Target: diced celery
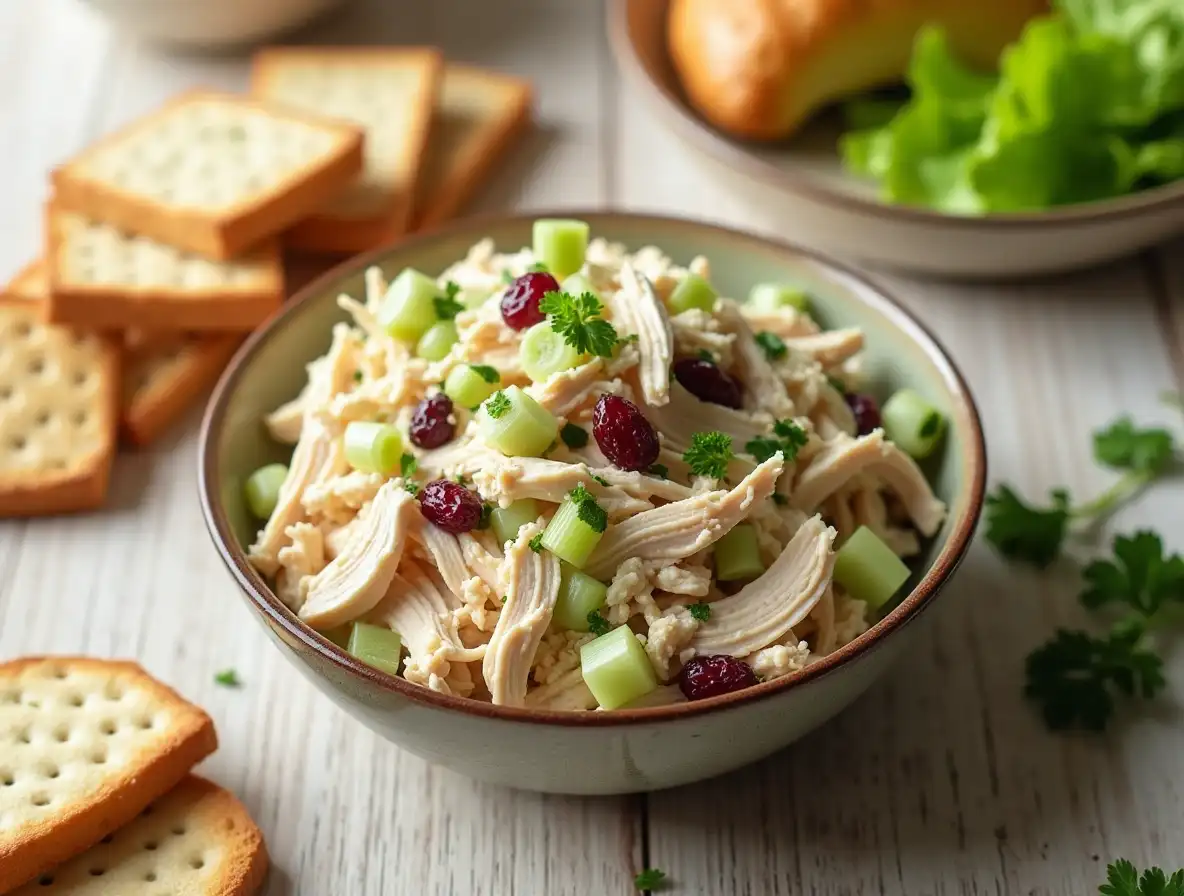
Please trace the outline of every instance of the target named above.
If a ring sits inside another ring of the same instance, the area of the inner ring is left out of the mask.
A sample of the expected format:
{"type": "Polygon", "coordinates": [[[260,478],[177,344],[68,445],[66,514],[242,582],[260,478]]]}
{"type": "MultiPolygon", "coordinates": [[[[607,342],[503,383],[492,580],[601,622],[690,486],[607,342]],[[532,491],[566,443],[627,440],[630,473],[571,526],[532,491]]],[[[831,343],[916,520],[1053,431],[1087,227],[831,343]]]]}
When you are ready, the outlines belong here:
{"type": "Polygon", "coordinates": [[[913,458],[922,459],[932,453],[945,431],[947,424],[946,417],[923,397],[911,389],[902,389],[891,396],[881,409],[881,416],[885,435],[913,458]]]}
{"type": "Polygon", "coordinates": [[[558,279],[564,278],[581,269],[585,260],[590,228],[586,222],[568,219],[539,219],[533,223],[533,250],[535,258],[540,262],[558,279]]]}
{"type": "Polygon", "coordinates": [[[810,308],[810,297],[803,289],[788,285],[775,283],[760,283],[752,287],[747,303],[756,310],[765,311],[775,311],[782,308],[792,308],[798,311],[808,313],[810,308]]]}
{"type": "Polygon", "coordinates": [[[615,709],[638,699],[654,690],[658,685],[657,677],[642,645],[629,627],[622,625],[582,646],[580,652],[582,677],[601,707],[607,710],[615,709]]]}
{"type": "Polygon", "coordinates": [[[248,508],[255,517],[262,520],[269,519],[277,503],[280,489],[288,474],[288,468],[284,464],[274,463],[259,468],[249,476],[244,486],[245,498],[248,508]]]}
{"type": "Polygon", "coordinates": [[[563,280],[561,284],[561,289],[566,292],[573,295],[579,295],[585,293],[590,293],[599,299],[599,294],[586,276],[581,273],[575,273],[563,280]]]}
{"type": "Polygon", "coordinates": [[[500,544],[515,540],[522,526],[537,520],[540,514],[538,503],[535,499],[526,498],[515,501],[506,507],[495,507],[492,511],[490,517],[490,523],[500,544]]]}
{"type": "Polygon", "coordinates": [[[355,622],[349,637],[348,652],[366,664],[395,676],[399,669],[402,645],[400,635],[388,628],[361,622],[355,622]]]}
{"type": "Polygon", "coordinates": [[[872,609],[878,609],[885,605],[910,576],[910,570],[898,556],[869,528],[861,525],[836,552],[833,574],[834,581],[843,587],[851,597],[867,602],[872,609]]]}
{"type": "Polygon", "coordinates": [[[577,569],[582,568],[603,536],[603,532],[597,532],[579,516],[579,506],[569,499],[565,499],[553,516],[543,533],[541,541],[542,546],[577,569]]]}
{"type": "Polygon", "coordinates": [[[563,336],[555,331],[547,320],[531,327],[523,337],[519,350],[519,357],[522,368],[533,382],[544,382],[553,374],[576,367],[584,360],[584,356],[569,345],[563,336]]]}
{"type": "Polygon", "coordinates": [[[671,313],[676,314],[694,308],[711,311],[718,294],[711,284],[703,278],[693,273],[688,273],[672,290],[668,299],[668,306],[671,313]]]}
{"type": "Polygon", "coordinates": [[[406,268],[391,282],[378,314],[378,321],[393,337],[408,342],[415,342],[438,320],[433,299],[440,297],[441,290],[433,279],[415,269],[406,268]]]}
{"type": "Polygon", "coordinates": [[[497,292],[486,289],[471,289],[462,289],[457,298],[466,308],[472,310],[482,306],[497,292]]]}
{"type": "Polygon", "coordinates": [[[474,366],[462,363],[452,369],[445,380],[443,388],[444,393],[461,407],[475,408],[500,387],[500,377],[495,369],[486,365],[474,366]]]}
{"type": "Polygon", "coordinates": [[[416,347],[416,354],[420,357],[430,361],[438,361],[444,358],[452,347],[460,338],[455,323],[451,320],[442,320],[432,325],[420,338],[416,347]]]}
{"type": "Polygon", "coordinates": [[[576,569],[567,563],[561,563],[561,583],[553,614],[554,623],[564,629],[581,632],[590,631],[588,617],[590,613],[601,608],[605,603],[607,588],[605,584],[576,569]]]}
{"type": "Polygon", "coordinates": [[[346,459],[354,469],[364,472],[379,473],[390,476],[399,466],[403,449],[402,437],[397,429],[390,425],[376,422],[352,421],[347,424],[343,435],[346,459]]]}
{"type": "Polygon", "coordinates": [[[714,552],[716,578],[721,581],[731,581],[752,579],[761,575],[765,570],[765,566],[761,559],[755,528],[751,524],[743,523],[735,526],[715,543],[714,552]]]}
{"type": "Polygon", "coordinates": [[[512,385],[493,394],[482,403],[477,415],[479,428],[486,443],[508,456],[540,457],[557,438],[558,424],[555,418],[534,399],[516,385],[512,385]]]}

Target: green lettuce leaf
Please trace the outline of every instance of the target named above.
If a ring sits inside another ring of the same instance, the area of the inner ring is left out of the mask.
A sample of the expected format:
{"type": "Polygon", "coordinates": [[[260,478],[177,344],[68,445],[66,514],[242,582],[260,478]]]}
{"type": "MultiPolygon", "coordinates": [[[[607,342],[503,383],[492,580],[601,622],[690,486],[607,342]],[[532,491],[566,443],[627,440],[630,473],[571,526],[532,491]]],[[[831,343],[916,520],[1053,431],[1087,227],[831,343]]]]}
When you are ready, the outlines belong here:
{"type": "Polygon", "coordinates": [[[927,26],[918,34],[908,75],[911,97],[889,121],[883,106],[853,110],[851,121],[865,125],[844,135],[840,146],[848,169],[877,181],[885,201],[922,205],[955,214],[1030,211],[1121,196],[1136,190],[1184,178],[1184,0],[1059,0],[1060,15],[1036,18],[1001,56],[998,75],[985,75],[968,69],[954,57],[941,29],[927,26]]]}

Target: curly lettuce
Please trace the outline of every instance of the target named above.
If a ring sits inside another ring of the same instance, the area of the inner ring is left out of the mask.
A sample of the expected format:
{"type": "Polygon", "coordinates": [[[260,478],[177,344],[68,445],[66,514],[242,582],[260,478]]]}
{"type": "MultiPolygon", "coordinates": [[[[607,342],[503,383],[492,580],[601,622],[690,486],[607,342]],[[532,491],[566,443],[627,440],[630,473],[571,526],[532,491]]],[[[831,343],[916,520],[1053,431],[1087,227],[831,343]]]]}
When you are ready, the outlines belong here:
{"type": "Polygon", "coordinates": [[[1179,0],[1059,0],[1059,14],[1031,20],[1018,40],[1003,52],[997,74],[975,72],[956,59],[942,30],[931,26],[918,33],[907,77],[910,99],[890,111],[881,104],[861,102],[848,106],[848,121],[856,129],[843,136],[841,147],[847,168],[876,180],[886,201],[926,206],[957,215],[1031,211],[1119,196],[1184,177],[1184,3],[1179,0]]]}

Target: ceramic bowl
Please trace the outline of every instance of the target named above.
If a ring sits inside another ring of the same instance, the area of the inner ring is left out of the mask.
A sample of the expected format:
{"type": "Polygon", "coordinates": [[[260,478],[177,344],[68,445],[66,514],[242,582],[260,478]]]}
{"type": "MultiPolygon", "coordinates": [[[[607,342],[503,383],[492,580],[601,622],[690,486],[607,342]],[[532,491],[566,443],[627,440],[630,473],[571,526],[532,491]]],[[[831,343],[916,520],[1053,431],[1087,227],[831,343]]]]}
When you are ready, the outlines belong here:
{"type": "Polygon", "coordinates": [[[997,279],[1060,272],[1103,262],[1148,247],[1184,230],[1184,180],[1118,199],[1069,206],[1040,213],[961,217],[878,201],[872,186],[844,173],[835,146],[840,128],[824,116],[785,145],[763,146],[730,139],[704,121],[687,103],[668,57],[665,22],[669,0],[608,0],[608,24],[612,48],[627,84],[710,172],[750,201],[763,226],[796,242],[839,255],[929,275],[997,279]]]}
{"type": "Polygon", "coordinates": [[[118,27],[150,41],[198,49],[222,48],[250,44],[296,28],[339,5],[346,0],[81,0],[118,27]]]}
{"type": "Polygon", "coordinates": [[[611,712],[564,712],[506,708],[432,692],[366,666],[298,620],[248,564],[244,550],[257,528],[243,504],[243,480],[261,464],[287,459],[286,452],[267,438],[261,417],[298,393],[305,380],[305,364],[328,349],[332,324],[346,318],[334,300],[341,293],[362,295],[364,269],[378,264],[390,278],[406,266],[437,274],[485,235],[507,250],[530,244],[532,216],[473,219],[350,260],[313,283],[241,348],[217,386],[203,421],[198,472],[204,513],[213,542],[252,610],[292,665],[350,714],[400,746],[424,758],[485,781],[538,791],[602,794],[652,790],[706,778],[749,763],[782,748],[844,708],[882,674],[905,647],[919,612],[932,604],[968,548],[980,512],[985,480],[985,453],[979,416],[962,376],[932,336],[900,306],[857,275],[810,252],[716,227],[678,219],[564,210],[590,222],[593,233],[635,249],[654,243],[682,264],[701,253],[711,260],[713,281],[724,295],[743,295],[754,280],[799,281],[813,293],[821,324],[864,327],[867,335],[866,369],[879,394],[907,385],[919,390],[951,416],[949,436],[927,471],[950,511],[946,525],[927,548],[903,602],[863,636],[794,677],[764,683],[737,693],[686,704],[611,712]]]}

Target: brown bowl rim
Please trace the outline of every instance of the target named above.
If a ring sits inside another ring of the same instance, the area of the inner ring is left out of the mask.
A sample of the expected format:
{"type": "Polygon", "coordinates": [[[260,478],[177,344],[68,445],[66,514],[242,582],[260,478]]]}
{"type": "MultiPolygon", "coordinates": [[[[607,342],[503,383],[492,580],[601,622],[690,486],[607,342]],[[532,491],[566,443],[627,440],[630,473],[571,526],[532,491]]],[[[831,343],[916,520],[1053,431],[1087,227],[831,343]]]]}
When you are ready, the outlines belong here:
{"type": "Polygon", "coordinates": [[[745,149],[745,144],[727,137],[701,118],[687,102],[653,79],[638,56],[628,28],[628,8],[633,4],[650,0],[609,0],[606,10],[609,43],[620,70],[679,137],[715,161],[740,172],[752,180],[822,204],[836,206],[865,217],[891,221],[908,220],[913,222],[959,228],[1026,229],[1046,228],[1053,225],[1082,226],[1143,215],[1184,201],[1184,179],[1119,197],[1071,204],[1034,212],[990,213],[978,216],[948,214],[918,206],[894,204],[833,189],[809,175],[776,166],[745,149]]]}
{"type": "Polygon", "coordinates": [[[198,448],[198,486],[204,522],[220,557],[252,605],[272,628],[278,627],[303,648],[368,683],[433,709],[458,710],[471,716],[505,721],[570,726],[614,726],[684,719],[753,702],[806,685],[876,647],[927,607],[961,562],[970,547],[982,508],[987,476],[987,456],[980,415],[968,384],[944,347],[922,323],[886,291],[852,269],[816,251],[798,245],[684,217],[567,208],[557,210],[488,215],[468,218],[347,259],[302,288],[290,301],[241,345],[218,380],[203,417],[198,448]],[[596,224],[625,218],[649,227],[688,230],[738,242],[782,256],[796,255],[824,266],[832,276],[853,287],[859,301],[872,306],[906,334],[937,365],[957,404],[962,404],[970,431],[966,434],[969,466],[963,489],[969,499],[942,549],[916,587],[887,615],[858,638],[793,675],[765,682],[737,692],[687,703],[601,712],[507,707],[439,693],[367,666],[299,620],[277,597],[248,562],[245,551],[238,546],[220,498],[221,477],[216,448],[229,403],[251,356],[308,302],[332,290],[335,284],[366,269],[394,251],[407,252],[445,237],[465,237],[475,243],[495,225],[525,224],[539,217],[575,217],[596,224]]]}

